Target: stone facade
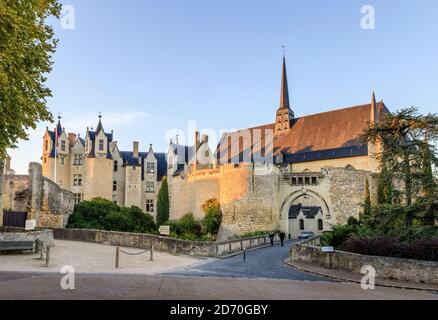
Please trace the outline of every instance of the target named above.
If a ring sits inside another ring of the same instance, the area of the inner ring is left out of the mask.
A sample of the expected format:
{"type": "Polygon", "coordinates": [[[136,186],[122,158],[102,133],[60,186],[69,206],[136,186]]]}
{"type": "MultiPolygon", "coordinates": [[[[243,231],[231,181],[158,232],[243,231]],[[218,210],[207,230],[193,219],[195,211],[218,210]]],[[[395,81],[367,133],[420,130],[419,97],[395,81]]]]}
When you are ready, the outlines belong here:
{"type": "MultiPolygon", "coordinates": [[[[45,227],[62,228],[67,224],[69,215],[73,213],[74,207],[74,197],[73,193],[63,189],[58,185],[43,176],[41,164],[35,163],[29,164],[29,175],[5,175],[3,183],[4,191],[3,195],[4,211],[28,212],[28,219],[36,219],[38,227],[45,227]]],[[[0,223],[3,224],[3,220],[1,216],[0,223]]]]}
{"type": "Polygon", "coordinates": [[[120,151],[117,144],[113,139],[114,133],[106,133],[103,127],[101,117],[99,117],[99,123],[95,130],[87,128],[84,140],[78,135],[71,133],[67,134],[60,121],[53,131],[47,129],[43,139],[43,175],[75,194],[75,203],[100,197],[114,202],[122,206],[136,206],[155,216],[156,202],[159,189],[166,172],[167,163],[164,154],[155,153],[151,144],[148,152],[139,152],[139,142],[134,142],[132,151],[120,151]]]}
{"type": "MultiPolygon", "coordinates": [[[[169,189],[171,196],[171,218],[176,219],[188,213],[193,213],[198,220],[203,219],[202,204],[209,199],[214,198],[218,199],[221,204],[223,215],[223,223],[221,229],[221,239],[248,232],[257,231],[282,230],[294,237],[304,230],[318,232],[329,231],[332,224],[345,224],[351,216],[358,218],[363,210],[362,205],[365,198],[366,178],[370,183],[371,194],[376,195],[376,174],[370,171],[355,169],[351,164],[344,168],[325,167],[314,173],[304,172],[296,172],[290,167],[285,169],[274,166],[266,167],[264,171],[248,163],[237,165],[222,165],[215,169],[194,170],[192,166],[185,174],[169,178],[169,189]],[[317,217],[305,221],[304,229],[299,227],[299,219],[289,219],[289,210],[293,204],[300,204],[320,207],[321,211],[317,217]],[[304,184],[307,176],[311,182],[312,173],[317,179],[315,183],[304,184]],[[296,185],[291,182],[291,179],[303,179],[303,185],[296,185]],[[323,219],[323,229],[317,228],[319,219],[323,219]]],[[[351,158],[349,162],[355,164],[355,159],[351,158]]],[[[371,198],[375,202],[375,195],[371,198]]]]}

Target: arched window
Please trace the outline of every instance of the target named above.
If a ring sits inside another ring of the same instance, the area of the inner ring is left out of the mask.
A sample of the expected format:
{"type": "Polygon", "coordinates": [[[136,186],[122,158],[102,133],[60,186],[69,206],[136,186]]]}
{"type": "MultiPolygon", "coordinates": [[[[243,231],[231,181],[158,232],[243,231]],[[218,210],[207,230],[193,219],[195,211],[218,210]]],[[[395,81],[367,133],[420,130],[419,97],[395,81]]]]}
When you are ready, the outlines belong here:
{"type": "Polygon", "coordinates": [[[323,231],[324,227],[322,218],[321,220],[320,218],[318,221],[318,229],[319,231],[323,231]]]}
{"type": "Polygon", "coordinates": [[[301,219],[299,220],[300,226],[300,230],[303,231],[304,231],[305,228],[304,221],[305,220],[301,219]]]}

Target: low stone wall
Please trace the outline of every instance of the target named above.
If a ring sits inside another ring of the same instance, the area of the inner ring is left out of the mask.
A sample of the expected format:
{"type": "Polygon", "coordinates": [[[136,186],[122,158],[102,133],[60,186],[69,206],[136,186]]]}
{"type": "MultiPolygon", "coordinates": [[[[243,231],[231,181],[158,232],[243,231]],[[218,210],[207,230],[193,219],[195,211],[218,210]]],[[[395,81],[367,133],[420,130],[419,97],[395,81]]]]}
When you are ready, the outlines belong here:
{"type": "Polygon", "coordinates": [[[369,265],[375,268],[378,277],[419,283],[438,284],[438,262],[405,259],[386,257],[370,256],[335,250],[333,253],[323,253],[320,248],[316,243],[311,241],[292,245],[290,256],[292,261],[308,263],[328,268],[341,269],[351,271],[356,273],[360,273],[363,266],[369,265]]]}
{"type": "Polygon", "coordinates": [[[78,241],[105,244],[143,249],[149,248],[153,245],[156,250],[180,254],[210,257],[218,257],[234,253],[239,252],[245,248],[248,249],[265,245],[270,242],[266,236],[239,239],[235,240],[215,242],[198,242],[181,240],[167,237],[136,233],[128,233],[107,231],[95,230],[73,229],[53,229],[54,238],[58,240],[78,241]]]}
{"type": "Polygon", "coordinates": [[[4,227],[0,227],[0,241],[34,241],[39,240],[43,242],[53,242],[54,238],[53,231],[48,229],[38,229],[31,231],[26,231],[22,228],[4,227]]]}

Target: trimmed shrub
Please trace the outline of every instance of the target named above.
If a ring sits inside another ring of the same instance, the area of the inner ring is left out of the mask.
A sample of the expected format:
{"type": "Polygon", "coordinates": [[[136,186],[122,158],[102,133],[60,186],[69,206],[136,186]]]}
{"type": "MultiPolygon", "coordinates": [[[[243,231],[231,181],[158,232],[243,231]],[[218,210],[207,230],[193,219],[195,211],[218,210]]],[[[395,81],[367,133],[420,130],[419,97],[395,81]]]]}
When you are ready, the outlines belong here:
{"type": "Polygon", "coordinates": [[[346,241],[340,248],[341,250],[366,255],[391,257],[420,260],[433,261],[438,261],[438,238],[427,240],[416,240],[412,242],[400,242],[397,238],[386,236],[382,236],[373,239],[354,237],[346,241]]]}

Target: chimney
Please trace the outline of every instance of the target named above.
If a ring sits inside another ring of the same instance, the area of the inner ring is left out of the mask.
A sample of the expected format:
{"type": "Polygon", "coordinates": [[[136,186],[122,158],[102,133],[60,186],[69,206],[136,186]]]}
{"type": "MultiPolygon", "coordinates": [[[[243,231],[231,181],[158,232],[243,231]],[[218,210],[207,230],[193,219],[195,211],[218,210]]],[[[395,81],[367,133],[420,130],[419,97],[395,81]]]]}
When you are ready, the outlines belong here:
{"type": "Polygon", "coordinates": [[[135,158],[139,158],[139,142],[135,141],[134,140],[133,147],[133,157],[135,158]]]}
{"type": "Polygon", "coordinates": [[[73,146],[77,138],[77,135],[73,133],[69,133],[68,135],[69,145],[72,146],[73,146]]]}
{"type": "Polygon", "coordinates": [[[207,134],[203,134],[201,140],[202,143],[207,143],[208,145],[209,138],[207,134]]]}
{"type": "Polygon", "coordinates": [[[195,142],[194,147],[195,145],[195,150],[196,152],[199,148],[200,144],[201,141],[200,140],[200,133],[201,132],[197,131],[195,133],[195,142]]]}

